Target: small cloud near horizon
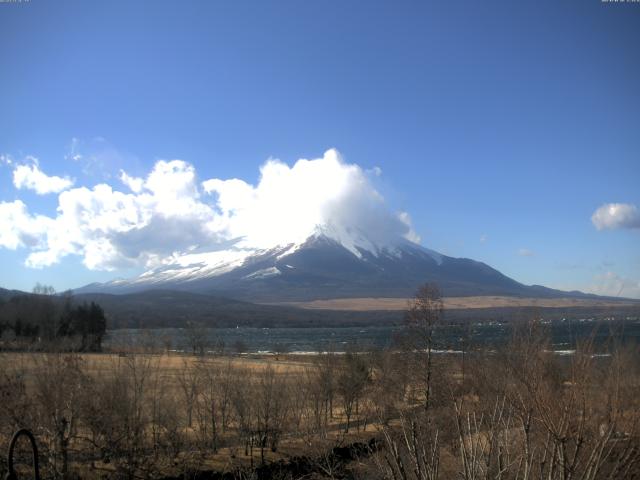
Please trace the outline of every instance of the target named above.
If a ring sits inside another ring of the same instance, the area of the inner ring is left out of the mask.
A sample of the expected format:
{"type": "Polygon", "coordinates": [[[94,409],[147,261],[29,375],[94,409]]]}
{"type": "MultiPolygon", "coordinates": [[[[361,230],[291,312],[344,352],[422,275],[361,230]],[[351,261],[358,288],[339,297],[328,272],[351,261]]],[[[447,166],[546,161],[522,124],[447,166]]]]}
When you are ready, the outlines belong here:
{"type": "Polygon", "coordinates": [[[591,220],[594,226],[599,230],[628,229],[640,229],[640,212],[635,204],[619,203],[608,203],[599,207],[592,215],[591,220]]]}
{"type": "Polygon", "coordinates": [[[522,248],[518,250],[518,255],[524,257],[532,257],[536,254],[531,250],[526,248],[522,248]]]}

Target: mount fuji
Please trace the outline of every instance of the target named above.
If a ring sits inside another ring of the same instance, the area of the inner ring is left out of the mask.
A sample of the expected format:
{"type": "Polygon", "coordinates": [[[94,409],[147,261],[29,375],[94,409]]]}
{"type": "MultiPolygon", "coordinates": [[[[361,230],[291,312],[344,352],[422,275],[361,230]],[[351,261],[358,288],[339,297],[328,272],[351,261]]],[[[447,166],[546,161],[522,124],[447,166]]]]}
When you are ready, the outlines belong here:
{"type": "Polygon", "coordinates": [[[426,248],[399,235],[392,238],[373,238],[359,229],[326,224],[317,226],[302,240],[259,249],[245,245],[241,239],[233,242],[225,249],[213,251],[194,249],[186,254],[174,256],[158,267],[145,272],[137,278],[91,284],[76,290],[76,293],[132,293],[155,289],[183,291],[218,295],[254,302],[286,302],[325,299],[374,297],[407,298],[414,294],[418,286],[426,282],[437,282],[445,296],[469,296],[492,295],[547,298],[562,297],[589,297],[581,292],[565,292],[540,286],[528,286],[511,279],[488,265],[471,259],[450,257],[426,248]]]}

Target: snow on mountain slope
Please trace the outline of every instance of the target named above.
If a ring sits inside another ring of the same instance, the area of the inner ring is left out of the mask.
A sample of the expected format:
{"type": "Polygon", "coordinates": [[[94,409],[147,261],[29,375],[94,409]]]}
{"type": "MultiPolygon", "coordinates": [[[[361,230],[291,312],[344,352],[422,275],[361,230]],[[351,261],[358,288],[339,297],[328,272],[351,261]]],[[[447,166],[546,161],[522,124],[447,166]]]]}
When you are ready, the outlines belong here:
{"type": "Polygon", "coordinates": [[[526,287],[484,264],[473,260],[448,257],[423,247],[402,237],[376,241],[357,229],[343,228],[333,225],[317,226],[304,241],[262,249],[249,248],[240,240],[225,250],[210,252],[195,252],[173,257],[157,268],[147,271],[137,278],[84,287],[78,292],[97,292],[120,293],[159,288],[223,294],[236,298],[254,301],[282,301],[371,296],[409,297],[419,285],[427,281],[438,282],[448,295],[494,294],[521,295],[526,287]]]}
{"type": "Polygon", "coordinates": [[[388,297],[405,298],[414,294],[417,287],[426,282],[437,282],[446,296],[496,295],[541,297],[581,296],[579,292],[570,293],[521,284],[487,265],[470,259],[449,257],[423,247],[403,237],[374,239],[357,229],[328,224],[316,227],[305,240],[261,249],[251,248],[239,240],[226,249],[217,251],[197,251],[172,257],[157,268],[147,271],[135,279],[88,285],[76,292],[126,293],[151,289],[175,289],[199,293],[211,293],[256,302],[305,301],[320,299],[370,297],[388,297]]]}
{"type": "MultiPolygon", "coordinates": [[[[380,244],[373,242],[364,233],[354,229],[328,224],[321,226],[317,226],[304,241],[285,245],[277,245],[267,249],[250,248],[241,239],[228,249],[215,251],[191,253],[170,257],[159,267],[146,271],[137,278],[130,280],[117,280],[103,285],[123,288],[130,287],[162,285],[168,283],[186,283],[223,275],[243,266],[250,265],[260,258],[273,257],[279,261],[294,253],[315,239],[326,239],[339,245],[359,259],[369,256],[377,257],[383,254],[399,257],[402,253],[402,246],[413,243],[400,237],[395,243],[380,244]]],[[[261,274],[256,271],[244,276],[249,279],[275,275],[277,270],[272,265],[261,274]]],[[[441,262],[441,254],[424,249],[437,261],[441,262]]]]}

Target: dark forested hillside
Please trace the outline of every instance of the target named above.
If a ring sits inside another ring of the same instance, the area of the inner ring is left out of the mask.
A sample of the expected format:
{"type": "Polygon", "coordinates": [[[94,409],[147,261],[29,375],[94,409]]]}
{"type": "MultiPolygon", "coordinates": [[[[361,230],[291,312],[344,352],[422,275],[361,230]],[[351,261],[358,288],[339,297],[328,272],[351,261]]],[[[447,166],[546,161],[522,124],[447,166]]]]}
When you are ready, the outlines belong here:
{"type": "Polygon", "coordinates": [[[79,300],[99,303],[105,310],[109,323],[109,328],[137,328],[182,327],[189,322],[195,322],[206,326],[227,327],[246,326],[267,327],[316,326],[347,326],[382,323],[396,323],[402,320],[402,312],[381,312],[317,311],[291,307],[255,304],[222,297],[177,291],[152,290],[143,292],[119,295],[103,294],[80,294],[75,297],[79,300]]]}
{"type": "Polygon", "coordinates": [[[4,347],[8,344],[23,346],[29,344],[39,344],[54,343],[65,348],[83,351],[99,351],[107,326],[107,321],[102,307],[94,302],[79,302],[69,294],[58,296],[51,292],[47,294],[32,294],[21,292],[3,290],[0,294],[0,338],[4,347]]]}

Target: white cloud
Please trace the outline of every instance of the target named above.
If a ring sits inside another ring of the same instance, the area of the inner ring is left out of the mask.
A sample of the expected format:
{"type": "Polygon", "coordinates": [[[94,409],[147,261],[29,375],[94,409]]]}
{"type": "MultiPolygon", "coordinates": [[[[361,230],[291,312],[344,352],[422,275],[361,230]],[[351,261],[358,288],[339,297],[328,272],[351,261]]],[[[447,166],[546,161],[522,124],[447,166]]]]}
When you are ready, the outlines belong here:
{"type": "Polygon", "coordinates": [[[369,170],[367,170],[367,173],[374,175],[376,177],[380,177],[382,174],[382,170],[379,166],[375,166],[369,170]]]}
{"type": "Polygon", "coordinates": [[[48,228],[52,226],[53,221],[47,217],[41,216],[33,216],[28,213],[27,207],[20,199],[12,202],[0,202],[0,232],[0,247],[14,250],[20,247],[36,248],[42,246],[42,239],[48,228]]]}
{"type": "Polygon", "coordinates": [[[13,161],[10,155],[2,154],[0,154],[0,165],[8,165],[8,166],[12,165],[13,161]]]}
{"type": "Polygon", "coordinates": [[[82,256],[84,264],[91,269],[111,269],[135,265],[154,266],[168,258],[196,249],[215,250],[231,242],[250,248],[267,248],[284,243],[303,240],[319,225],[331,225],[343,230],[353,229],[364,234],[372,241],[382,243],[390,239],[402,237],[415,241],[419,240],[412,228],[408,214],[391,212],[380,195],[371,185],[365,172],[357,165],[345,163],[336,150],[328,150],[322,158],[297,161],[292,167],[271,158],[261,168],[259,182],[255,186],[238,179],[223,180],[213,178],[199,184],[194,166],[180,160],[158,161],[146,178],[135,178],[121,170],[120,179],[132,192],[120,192],[104,182],[91,188],[82,187],[70,189],[59,194],[56,218],[29,215],[23,203],[12,204],[0,218],[12,225],[0,243],[7,248],[27,247],[31,250],[26,262],[30,267],[50,266],[69,254],[82,256]]]}
{"type": "Polygon", "coordinates": [[[44,251],[31,253],[26,264],[33,266],[44,266],[49,265],[70,254],[82,255],[84,264],[91,269],[114,269],[125,266],[140,265],[151,265],[166,256],[183,251],[195,246],[219,241],[220,237],[212,228],[216,215],[212,208],[198,200],[197,183],[193,167],[184,161],[158,161],[144,183],[143,191],[135,195],[113,190],[108,184],[99,184],[91,189],[83,187],[63,192],[59,198],[58,215],[55,220],[55,227],[47,232],[47,247],[44,251]]]}
{"type": "Polygon", "coordinates": [[[122,183],[128,187],[131,191],[135,193],[139,193],[142,191],[144,184],[144,179],[137,177],[133,177],[128,175],[125,171],[121,170],[120,173],[120,179],[122,183]]]}
{"type": "Polygon", "coordinates": [[[611,271],[607,271],[606,273],[595,276],[593,284],[585,289],[587,292],[599,295],[618,297],[636,298],[640,298],[640,281],[622,277],[611,271]]]}
{"type": "Polygon", "coordinates": [[[598,230],[611,229],[629,229],[640,228],[640,212],[636,206],[632,204],[616,203],[609,203],[601,206],[594,212],[591,218],[593,224],[598,230]]]}
{"type": "Polygon", "coordinates": [[[482,234],[479,239],[480,243],[485,244],[488,239],[488,235],[486,234],[482,234]]]}
{"type": "Polygon", "coordinates": [[[322,158],[312,160],[300,159],[291,167],[277,160],[270,159],[260,168],[261,176],[256,187],[237,179],[225,180],[213,179],[202,182],[205,192],[217,195],[217,205],[222,215],[221,220],[230,237],[244,237],[247,245],[258,247],[267,247],[287,242],[305,240],[316,226],[330,224],[340,229],[348,229],[364,232],[369,239],[377,243],[383,243],[390,238],[401,236],[415,241],[418,237],[411,229],[408,215],[390,212],[383,198],[368,181],[366,173],[358,165],[345,163],[338,152],[332,149],[326,152],[322,158]]]}
{"type": "Polygon", "coordinates": [[[83,159],[83,155],[78,152],[78,150],[80,143],[79,138],[73,137],[69,145],[69,150],[67,155],[65,155],[65,158],[72,161],[77,162],[81,161],[83,159]]]}
{"type": "Polygon", "coordinates": [[[18,189],[26,188],[34,191],[39,195],[43,195],[51,193],[58,193],[71,187],[74,182],[67,177],[49,176],[40,170],[37,159],[30,157],[26,159],[32,163],[30,165],[24,164],[16,165],[13,171],[13,184],[18,189]]]}
{"type": "Polygon", "coordinates": [[[413,230],[412,225],[412,221],[410,216],[408,212],[399,212],[398,215],[399,220],[405,225],[407,230],[403,235],[405,238],[415,243],[421,243],[421,237],[413,230]]]}
{"type": "Polygon", "coordinates": [[[535,255],[535,253],[531,250],[526,248],[522,248],[518,250],[518,255],[525,257],[531,257],[535,255]]]}
{"type": "Polygon", "coordinates": [[[105,138],[99,136],[86,139],[72,138],[68,146],[65,159],[75,163],[75,168],[80,168],[82,172],[85,176],[97,178],[109,181],[113,179],[115,173],[132,166],[139,167],[139,161],[134,155],[118,149],[105,138]]]}

